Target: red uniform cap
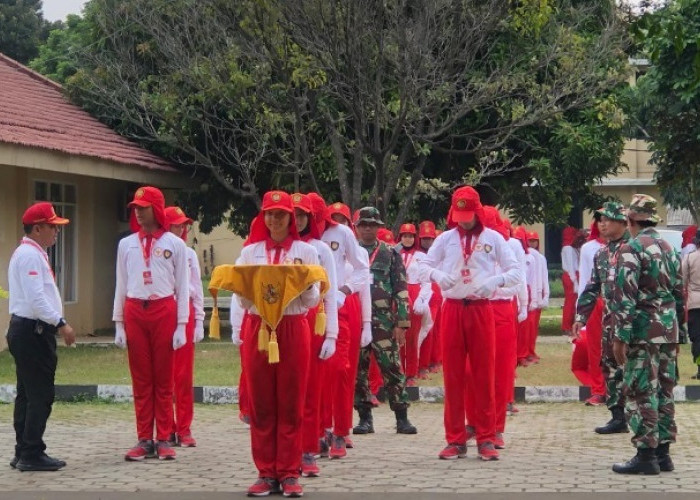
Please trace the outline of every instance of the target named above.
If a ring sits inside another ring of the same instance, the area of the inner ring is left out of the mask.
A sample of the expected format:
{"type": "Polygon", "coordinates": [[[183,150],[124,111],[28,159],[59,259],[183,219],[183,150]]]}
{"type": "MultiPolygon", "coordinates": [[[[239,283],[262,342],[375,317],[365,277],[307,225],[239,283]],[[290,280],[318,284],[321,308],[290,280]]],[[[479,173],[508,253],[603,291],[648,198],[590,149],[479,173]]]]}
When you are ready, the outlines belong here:
{"type": "Polygon", "coordinates": [[[311,201],[308,196],[300,193],[295,193],[291,195],[294,208],[299,209],[303,211],[308,214],[312,214],[312,206],[311,201]]]}
{"type": "Polygon", "coordinates": [[[169,225],[165,213],[165,201],[163,193],[157,188],[150,186],[145,186],[137,189],[134,195],[134,199],[127,205],[131,209],[130,222],[130,226],[133,232],[138,232],[140,227],[136,219],[134,211],[135,207],[146,207],[151,206],[153,209],[154,216],[159,225],[165,230],[169,230],[169,225]]]}
{"type": "Polygon", "coordinates": [[[311,203],[315,221],[318,227],[319,238],[325,231],[328,226],[333,226],[338,225],[336,221],[332,220],[330,212],[327,208],[325,201],[321,195],[315,192],[309,192],[307,195],[311,203]]]}
{"type": "Polygon", "coordinates": [[[432,221],[426,221],[419,223],[419,235],[418,233],[419,238],[436,238],[437,236],[435,225],[432,221]]]}
{"type": "Polygon", "coordinates": [[[377,238],[381,241],[383,241],[393,246],[396,242],[392,231],[383,227],[379,227],[377,234],[377,238]]]}
{"type": "Polygon", "coordinates": [[[527,231],[527,236],[528,240],[535,240],[539,241],[540,239],[539,234],[535,231],[529,231],[528,233],[527,231]]]}
{"type": "Polygon", "coordinates": [[[42,223],[56,225],[65,225],[69,223],[69,219],[59,217],[55,212],[54,208],[50,202],[39,202],[30,206],[24,213],[22,219],[23,225],[41,224],[42,223]]]}
{"type": "Polygon", "coordinates": [[[181,235],[181,237],[186,243],[187,239],[188,230],[187,225],[194,223],[193,219],[187,217],[183,210],[179,207],[175,206],[166,207],[165,212],[167,223],[170,225],[177,225],[184,224],[185,227],[181,235]]]}
{"type": "Polygon", "coordinates": [[[417,235],[417,231],[415,225],[411,223],[405,223],[400,226],[399,233],[399,235],[406,234],[408,234],[417,235]]]}
{"type": "Polygon", "coordinates": [[[291,196],[287,193],[283,191],[276,190],[266,192],[263,197],[262,206],[261,210],[251,224],[250,233],[245,243],[248,244],[264,241],[271,235],[264,221],[264,212],[272,210],[282,210],[290,214],[290,219],[289,234],[295,241],[300,239],[296,226],[294,207],[291,196]]]}
{"type": "Polygon", "coordinates": [[[510,237],[510,230],[506,226],[504,222],[501,218],[499,212],[497,208],[493,206],[484,205],[483,207],[485,220],[484,223],[485,226],[498,232],[504,239],[508,240],[510,237]]]}
{"type": "Polygon", "coordinates": [[[347,220],[350,224],[351,220],[350,210],[348,206],[340,202],[336,202],[328,205],[328,210],[330,215],[337,214],[343,215],[347,220]]]}
{"type": "MultiPolygon", "coordinates": [[[[290,195],[295,209],[300,209],[308,215],[309,219],[308,224],[309,236],[314,239],[320,239],[321,231],[322,231],[319,225],[316,217],[317,215],[313,208],[312,200],[309,195],[297,193],[290,195]]],[[[323,206],[325,210],[325,203],[322,202],[323,206]]],[[[320,217],[324,217],[322,213],[320,217]]]]}
{"type": "Polygon", "coordinates": [[[522,243],[521,244],[526,253],[529,253],[529,247],[527,243],[527,233],[526,229],[522,226],[518,226],[512,230],[512,236],[522,243]]]}
{"type": "Polygon", "coordinates": [[[276,190],[266,192],[263,197],[262,208],[263,212],[277,209],[285,211],[293,215],[294,211],[294,207],[292,199],[290,195],[283,191],[276,190]]]}
{"type": "Polygon", "coordinates": [[[456,223],[463,222],[471,222],[475,216],[482,212],[482,207],[479,194],[475,189],[469,186],[465,186],[458,189],[453,193],[450,211],[451,220],[456,223]]]}

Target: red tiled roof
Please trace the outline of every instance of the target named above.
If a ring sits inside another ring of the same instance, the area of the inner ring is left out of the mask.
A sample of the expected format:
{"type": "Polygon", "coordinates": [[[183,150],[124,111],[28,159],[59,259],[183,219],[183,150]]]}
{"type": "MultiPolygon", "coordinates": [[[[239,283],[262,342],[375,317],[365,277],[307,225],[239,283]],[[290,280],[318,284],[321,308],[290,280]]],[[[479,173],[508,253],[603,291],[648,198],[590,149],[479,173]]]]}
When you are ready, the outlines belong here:
{"type": "Polygon", "coordinates": [[[154,170],[177,171],[171,163],[155,155],[133,142],[123,137],[68,100],[63,94],[61,86],[0,53],[0,142],[4,142],[45,149],[54,150],[73,155],[93,157],[124,164],[139,166],[154,170]]]}

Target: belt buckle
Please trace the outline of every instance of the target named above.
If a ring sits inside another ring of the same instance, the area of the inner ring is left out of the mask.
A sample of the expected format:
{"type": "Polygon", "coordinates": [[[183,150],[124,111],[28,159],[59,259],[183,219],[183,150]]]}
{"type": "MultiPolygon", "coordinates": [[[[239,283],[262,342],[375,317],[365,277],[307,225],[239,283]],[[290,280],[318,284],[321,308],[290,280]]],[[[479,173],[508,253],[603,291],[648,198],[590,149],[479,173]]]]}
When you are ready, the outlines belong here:
{"type": "Polygon", "coordinates": [[[471,299],[463,298],[462,300],[463,306],[467,306],[472,302],[471,299]]]}
{"type": "Polygon", "coordinates": [[[142,303],[142,307],[143,309],[147,309],[149,305],[149,301],[145,300],[143,300],[142,303]]]}

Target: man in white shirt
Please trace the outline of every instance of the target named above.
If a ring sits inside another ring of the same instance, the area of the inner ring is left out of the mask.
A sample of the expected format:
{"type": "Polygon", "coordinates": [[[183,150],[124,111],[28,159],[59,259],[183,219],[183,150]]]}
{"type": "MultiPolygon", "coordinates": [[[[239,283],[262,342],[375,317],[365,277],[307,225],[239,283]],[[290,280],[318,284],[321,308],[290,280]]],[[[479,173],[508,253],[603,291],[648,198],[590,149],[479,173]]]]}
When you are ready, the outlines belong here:
{"type": "Polygon", "coordinates": [[[426,257],[418,263],[419,273],[422,281],[436,281],[442,289],[445,300],[442,319],[443,363],[445,390],[445,403],[444,418],[447,446],[438,454],[442,460],[466,457],[465,400],[465,365],[469,359],[475,392],[474,399],[477,408],[474,421],[479,457],[483,460],[497,460],[499,456],[494,444],[496,429],[494,384],[495,360],[495,335],[493,309],[490,302],[498,288],[516,286],[523,278],[516,259],[503,237],[495,231],[483,226],[483,210],[478,193],[472,187],[467,186],[458,189],[453,193],[451,207],[448,217],[448,226],[453,228],[440,235],[432,245],[426,257]]]}
{"type": "Polygon", "coordinates": [[[113,312],[116,332],[115,344],[128,350],[129,366],[131,374],[138,441],[125,455],[126,461],[137,461],[156,456],[161,460],[173,460],[176,454],[168,442],[173,424],[173,351],[186,344],[186,327],[190,313],[189,287],[190,283],[186,244],[178,237],[168,231],[169,226],[165,213],[165,202],[162,192],[154,187],[147,186],[138,188],[129,206],[131,210],[130,225],[133,233],[119,241],[116,271],[117,276],[113,312]]]}
{"type": "Polygon", "coordinates": [[[7,332],[8,346],[16,364],[17,386],[14,413],[14,427],[16,435],[15,455],[10,463],[11,467],[24,471],[55,471],[67,465],[64,461],[52,458],[45,453],[46,446],[43,440],[46,424],[51,412],[55,391],[54,380],[57,363],[55,334],[61,333],[66,345],[72,345],[75,340],[74,331],[63,317],[63,306],[46,250],[56,243],[60,225],[68,224],[70,220],[57,216],[51,203],[41,202],[33,205],[26,210],[22,218],[25,236],[11,257],[8,270],[10,323],[7,332]]]}
{"type": "Polygon", "coordinates": [[[533,310],[532,318],[531,335],[529,343],[528,355],[526,359],[529,363],[538,363],[540,358],[536,353],[536,345],[539,328],[541,313],[544,308],[548,307],[550,291],[548,273],[547,259],[539,251],[540,238],[536,231],[531,231],[527,233],[528,235],[528,243],[530,250],[535,260],[535,267],[537,288],[533,295],[533,310]]]}
{"type": "Polygon", "coordinates": [[[576,311],[576,300],[578,296],[578,282],[579,250],[575,245],[580,232],[576,227],[568,226],[562,230],[562,248],[561,252],[562,270],[562,280],[564,291],[564,303],[562,317],[562,331],[570,335],[576,311]]]}

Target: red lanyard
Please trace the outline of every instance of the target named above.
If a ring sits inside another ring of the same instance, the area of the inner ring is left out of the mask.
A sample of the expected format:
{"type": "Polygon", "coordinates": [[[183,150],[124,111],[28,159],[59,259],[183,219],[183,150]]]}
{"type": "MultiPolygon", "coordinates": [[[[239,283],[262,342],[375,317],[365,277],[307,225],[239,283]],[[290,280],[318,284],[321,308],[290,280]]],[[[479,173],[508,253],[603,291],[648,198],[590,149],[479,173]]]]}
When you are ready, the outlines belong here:
{"type": "Polygon", "coordinates": [[[286,259],[287,252],[280,247],[274,247],[270,250],[266,250],[267,261],[268,265],[272,265],[277,264],[284,261],[285,257],[286,259]],[[272,253],[276,254],[279,249],[279,257],[276,263],[274,256],[272,253]]]}
{"type": "Polygon", "coordinates": [[[28,238],[22,239],[22,244],[27,244],[39,250],[44,258],[48,268],[55,282],[55,276],[53,271],[47,254],[42,247],[32,240],[28,238]]]}
{"type": "Polygon", "coordinates": [[[475,248],[478,243],[479,236],[477,235],[476,237],[472,236],[472,241],[471,248],[468,249],[466,243],[467,237],[465,234],[464,238],[460,237],[460,242],[462,249],[464,263],[464,267],[466,268],[475,248]]]}
{"type": "Polygon", "coordinates": [[[381,246],[381,243],[377,242],[377,247],[370,256],[369,262],[370,268],[373,263],[381,246]]]}
{"type": "Polygon", "coordinates": [[[148,243],[150,235],[150,244],[145,246],[144,245],[141,237],[139,234],[139,242],[141,247],[144,260],[146,268],[149,269],[150,267],[150,260],[152,252],[153,244],[153,236],[149,234],[145,237],[148,243]]]}

